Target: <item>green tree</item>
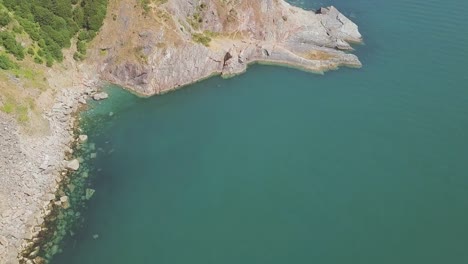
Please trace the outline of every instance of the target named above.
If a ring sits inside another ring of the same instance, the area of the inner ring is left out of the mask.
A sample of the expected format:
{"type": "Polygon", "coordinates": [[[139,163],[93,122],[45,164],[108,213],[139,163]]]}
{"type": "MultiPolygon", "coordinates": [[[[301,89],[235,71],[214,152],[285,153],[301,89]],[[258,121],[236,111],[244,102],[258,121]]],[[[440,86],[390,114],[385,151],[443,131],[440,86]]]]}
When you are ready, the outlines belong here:
{"type": "Polygon", "coordinates": [[[0,69],[7,70],[12,69],[16,67],[15,63],[10,60],[5,54],[0,54],[0,69]]]}
{"type": "Polygon", "coordinates": [[[0,14],[0,27],[3,27],[8,25],[12,20],[10,16],[7,12],[3,11],[1,11],[0,14]]]}

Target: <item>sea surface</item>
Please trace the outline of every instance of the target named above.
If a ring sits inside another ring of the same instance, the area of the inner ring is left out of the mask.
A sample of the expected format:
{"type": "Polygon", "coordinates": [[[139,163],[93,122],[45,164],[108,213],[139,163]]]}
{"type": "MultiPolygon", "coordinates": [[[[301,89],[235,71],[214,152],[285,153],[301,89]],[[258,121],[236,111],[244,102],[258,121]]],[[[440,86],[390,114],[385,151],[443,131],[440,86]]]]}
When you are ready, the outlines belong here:
{"type": "Polygon", "coordinates": [[[215,77],[165,95],[142,99],[115,87],[108,87],[111,99],[94,105],[83,117],[84,128],[96,150],[97,157],[86,162],[91,169],[87,187],[97,190],[81,213],[84,222],[64,243],[62,250],[53,260],[53,264],[283,264],[287,263],[354,264],[462,264],[468,262],[468,0],[304,0],[290,2],[309,9],[333,5],[358,24],[366,42],[355,49],[364,65],[362,69],[343,69],[319,75],[288,68],[256,65],[249,68],[248,73],[226,80],[215,77]]]}

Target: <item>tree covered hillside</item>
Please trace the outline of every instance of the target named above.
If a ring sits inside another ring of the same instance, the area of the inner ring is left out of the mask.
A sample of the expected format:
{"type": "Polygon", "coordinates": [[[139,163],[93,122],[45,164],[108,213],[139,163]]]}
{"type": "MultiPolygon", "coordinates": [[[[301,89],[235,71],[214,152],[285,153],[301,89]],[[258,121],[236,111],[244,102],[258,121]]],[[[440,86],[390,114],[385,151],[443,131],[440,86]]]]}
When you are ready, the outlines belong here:
{"type": "MultiPolygon", "coordinates": [[[[86,53],[86,43],[94,37],[102,25],[106,12],[108,0],[0,0],[0,54],[3,46],[3,51],[12,55],[18,60],[22,60],[27,56],[32,56],[35,62],[41,64],[45,62],[49,67],[56,61],[61,62],[63,59],[62,49],[71,47],[72,39],[74,36],[78,36],[77,50],[74,57],[78,60],[83,59],[86,53]]],[[[4,62],[2,68],[8,68],[4,65],[12,65],[14,64],[4,62]]],[[[6,56],[2,56],[3,60],[5,61],[6,56]]]]}

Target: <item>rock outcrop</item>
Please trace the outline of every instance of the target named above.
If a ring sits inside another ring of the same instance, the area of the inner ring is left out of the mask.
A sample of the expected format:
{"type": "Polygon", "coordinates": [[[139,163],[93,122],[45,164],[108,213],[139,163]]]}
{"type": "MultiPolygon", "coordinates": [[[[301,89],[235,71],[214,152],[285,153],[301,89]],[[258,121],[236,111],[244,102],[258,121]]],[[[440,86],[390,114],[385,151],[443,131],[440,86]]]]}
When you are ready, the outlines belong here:
{"type": "Polygon", "coordinates": [[[146,13],[138,6],[124,0],[111,3],[111,10],[115,11],[110,14],[95,44],[95,48],[92,54],[102,78],[131,89],[143,95],[159,94],[216,74],[230,76],[244,72],[249,63],[262,62],[288,65],[317,72],[335,69],[340,66],[360,67],[361,63],[355,55],[344,52],[352,49],[349,43],[361,41],[361,36],[356,25],[342,14],[334,7],[322,8],[314,12],[294,7],[282,0],[260,0],[256,1],[244,0],[229,1],[209,0],[170,0],[163,4],[153,4],[146,13]]]}

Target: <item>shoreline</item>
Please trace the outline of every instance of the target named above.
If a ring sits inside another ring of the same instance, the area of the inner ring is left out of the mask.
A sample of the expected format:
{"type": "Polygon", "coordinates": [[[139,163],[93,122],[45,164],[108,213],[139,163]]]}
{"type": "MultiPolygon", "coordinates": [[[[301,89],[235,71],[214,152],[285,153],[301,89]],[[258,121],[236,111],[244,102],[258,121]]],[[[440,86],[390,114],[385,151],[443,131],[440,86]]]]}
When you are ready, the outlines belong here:
{"type": "Polygon", "coordinates": [[[71,67],[66,70],[60,69],[56,71],[51,70],[48,82],[52,89],[44,96],[53,96],[53,102],[49,109],[43,113],[43,118],[48,122],[49,130],[46,134],[36,135],[27,134],[15,120],[4,114],[0,113],[0,124],[3,131],[1,136],[7,140],[0,142],[2,149],[0,157],[1,168],[0,173],[2,184],[0,191],[0,263],[45,263],[41,258],[37,258],[38,249],[35,245],[39,240],[39,233],[46,231],[50,227],[45,226],[45,219],[53,213],[55,207],[62,204],[67,199],[60,195],[60,189],[68,173],[67,164],[69,159],[73,154],[72,146],[76,141],[75,132],[78,127],[78,116],[89,98],[96,93],[97,89],[102,83],[93,72],[71,67]],[[65,88],[60,88],[62,83],[69,83],[65,88]],[[64,79],[63,75],[69,77],[64,79]],[[31,258],[26,259],[25,255],[31,258]]]}
{"type": "MultiPolygon", "coordinates": [[[[117,85],[121,87],[127,91],[139,97],[144,98],[149,98],[153,96],[158,96],[166,94],[177,90],[186,88],[186,87],[203,81],[209,79],[213,77],[220,77],[224,79],[232,78],[246,73],[249,67],[256,65],[261,65],[288,68],[319,75],[323,75],[330,71],[335,71],[341,68],[359,69],[362,68],[362,64],[356,64],[336,63],[324,66],[320,68],[308,67],[308,66],[296,63],[294,61],[280,60],[256,59],[245,64],[245,68],[239,71],[227,74],[222,71],[214,71],[206,77],[201,77],[188,83],[179,85],[166,90],[162,90],[161,92],[153,94],[154,93],[147,94],[129,87],[124,84],[120,83],[114,83],[110,81],[105,81],[112,84],[117,85]]],[[[321,62],[326,61],[324,60],[320,60],[321,62]]],[[[363,43],[361,42],[355,42],[358,43],[363,43]]]]}

